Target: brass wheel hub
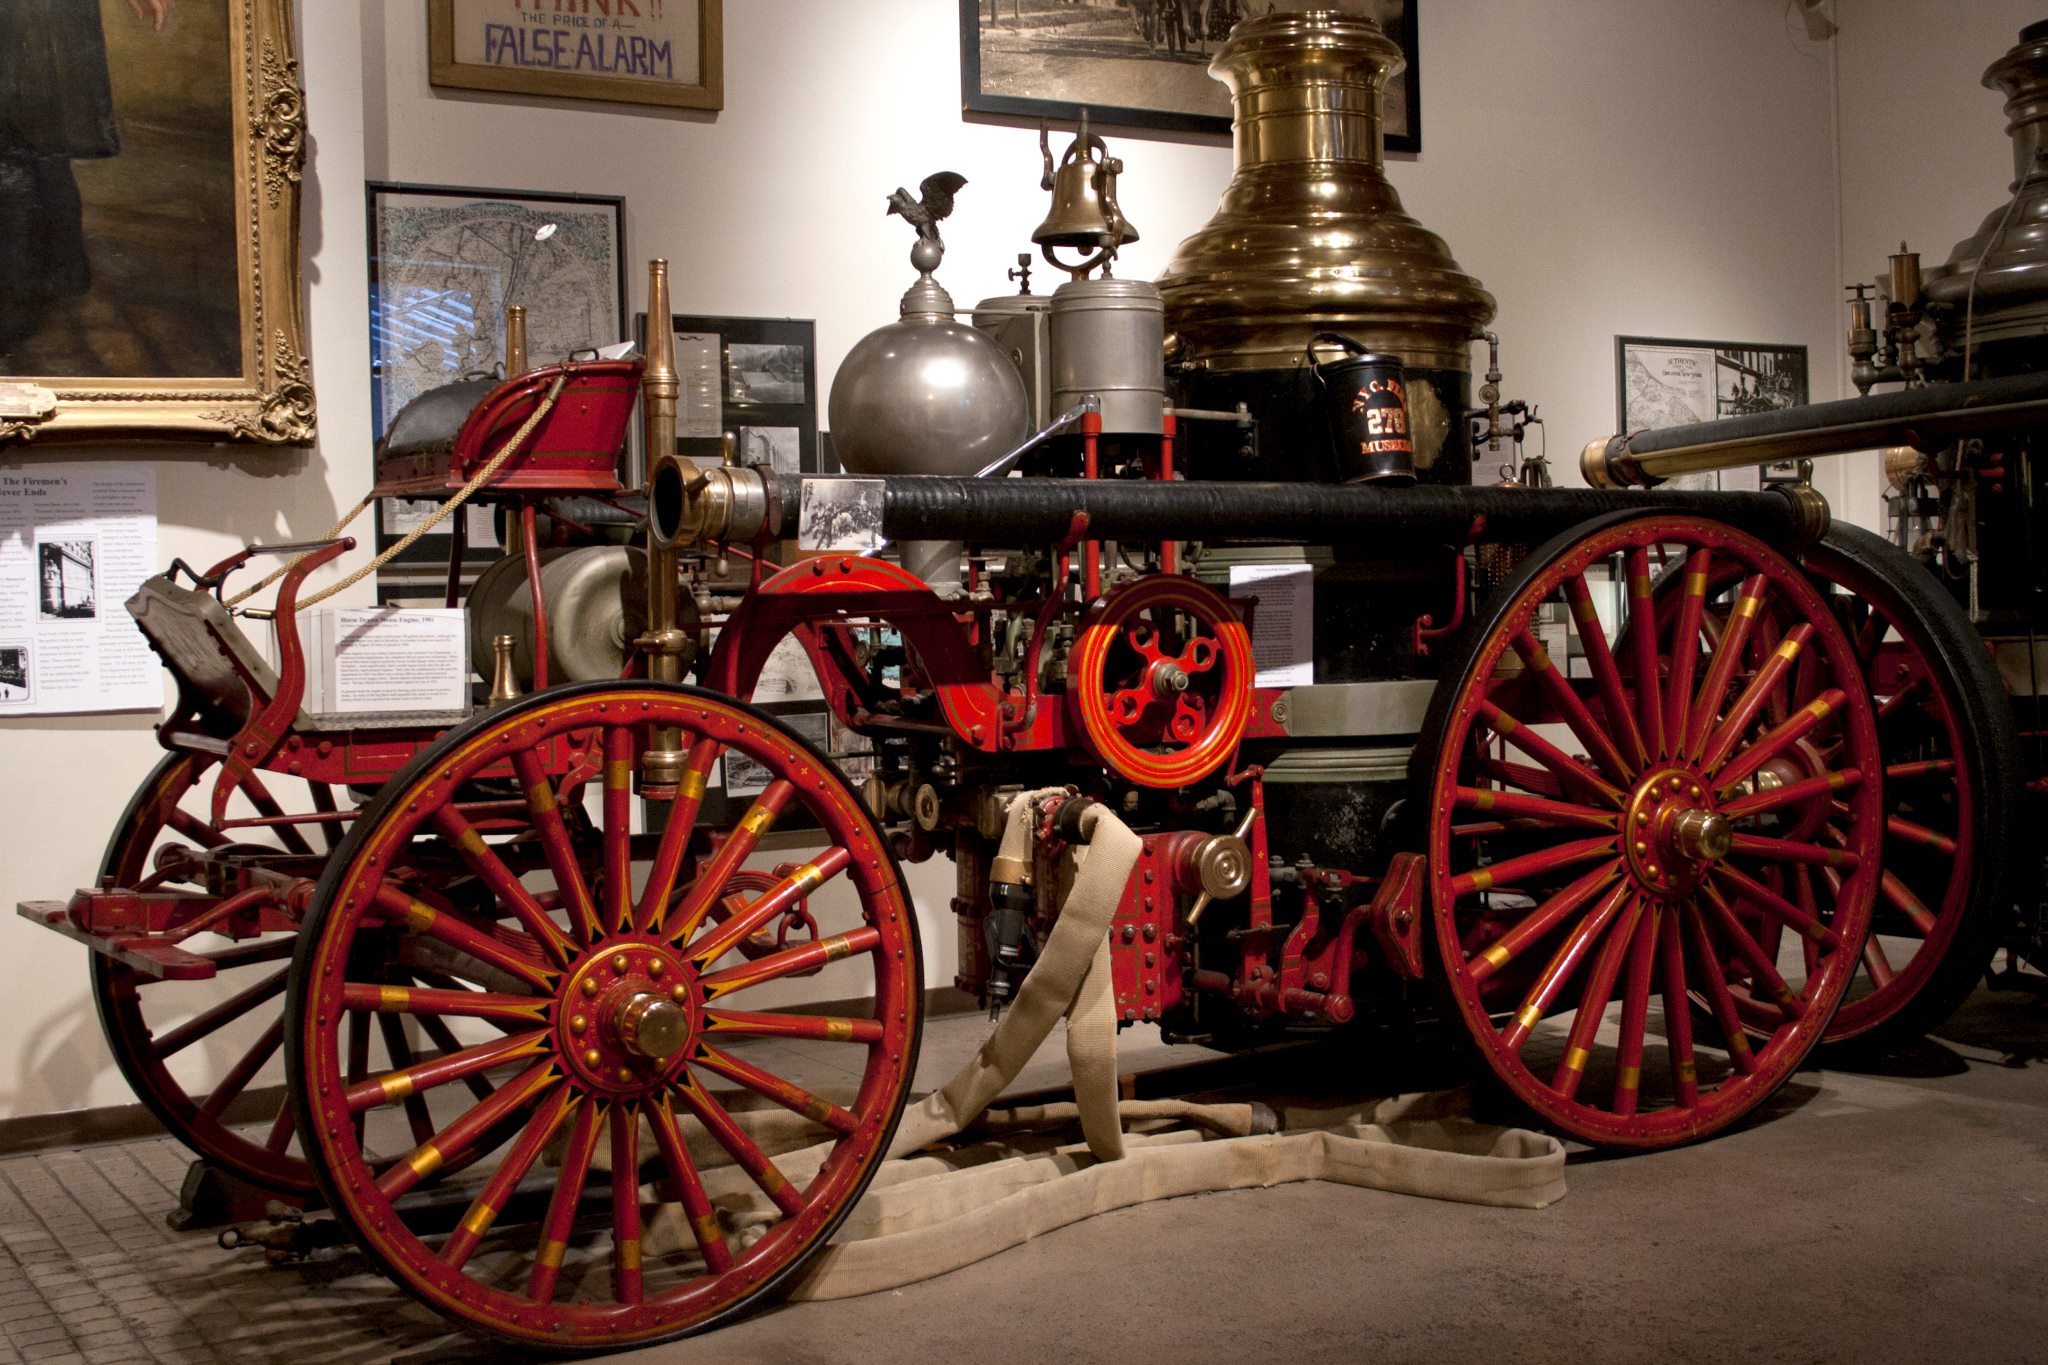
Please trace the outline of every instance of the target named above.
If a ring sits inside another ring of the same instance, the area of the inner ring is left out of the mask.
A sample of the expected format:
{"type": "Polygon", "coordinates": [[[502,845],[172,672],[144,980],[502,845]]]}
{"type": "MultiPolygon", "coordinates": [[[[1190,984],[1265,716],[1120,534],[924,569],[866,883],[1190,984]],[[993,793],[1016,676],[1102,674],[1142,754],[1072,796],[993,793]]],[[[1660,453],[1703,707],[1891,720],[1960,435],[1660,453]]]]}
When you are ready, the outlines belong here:
{"type": "Polygon", "coordinates": [[[1711,867],[1731,850],[1734,832],[1732,822],[1715,808],[1712,791],[1701,775],[1687,767],[1669,766],[1649,772],[1633,789],[1623,813],[1622,840],[1630,873],[1642,888],[1659,897],[1683,897],[1694,891],[1711,867]]]}
{"type": "Polygon", "coordinates": [[[651,1092],[663,1086],[683,1064],[701,1027],[701,999],[691,967],[666,943],[618,939],[593,949],[572,969],[561,990],[555,1024],[564,1070],[588,1088],[610,1096],[631,1096],[651,1092]]]}

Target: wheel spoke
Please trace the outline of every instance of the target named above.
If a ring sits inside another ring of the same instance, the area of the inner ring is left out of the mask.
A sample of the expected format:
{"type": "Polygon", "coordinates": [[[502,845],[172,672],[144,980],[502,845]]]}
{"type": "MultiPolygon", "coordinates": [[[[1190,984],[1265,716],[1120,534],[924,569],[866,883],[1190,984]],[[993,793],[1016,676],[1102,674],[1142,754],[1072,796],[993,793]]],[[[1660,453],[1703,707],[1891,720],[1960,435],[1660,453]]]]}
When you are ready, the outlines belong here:
{"type": "Polygon", "coordinates": [[[701,968],[710,966],[776,917],[788,911],[845,869],[851,862],[850,852],[836,845],[814,860],[788,873],[753,901],[683,950],[701,968]]]}
{"type": "Polygon", "coordinates": [[[601,932],[591,895],[561,812],[559,797],[535,750],[521,747],[512,754],[513,768],[525,792],[531,817],[563,905],[568,908],[571,930],[579,944],[589,946],[601,932]]]}
{"type": "Polygon", "coordinates": [[[1699,761],[1708,771],[1719,767],[1734,750],[1751,723],[1766,704],[1779,679],[1804,649],[1813,632],[1812,624],[1802,622],[1789,631],[1768,656],[1703,746],[1699,761]]]}
{"type": "Polygon", "coordinates": [[[869,1044],[881,1041],[885,1033],[883,1023],[877,1019],[835,1017],[799,1014],[767,1013],[707,1009],[704,1014],[706,1032],[752,1037],[780,1037],[869,1044]]]}
{"type": "Polygon", "coordinates": [[[1956,771],[1956,764],[1954,759],[1933,759],[1912,761],[1888,765],[1884,768],[1884,778],[1887,783],[1933,776],[1952,776],[1956,771]]]}
{"type": "Polygon", "coordinates": [[[265,1143],[266,1150],[275,1153],[282,1153],[286,1151],[295,1132],[295,1114],[292,1105],[288,1102],[281,1105],[265,1143]]]}
{"type": "Polygon", "coordinates": [[[1615,851],[1616,838],[1609,836],[1573,841],[1514,857],[1451,877],[1448,888],[1453,898],[1518,884],[1519,879],[1544,874],[1598,858],[1612,855],[1615,851]]]}
{"type": "Polygon", "coordinates": [[[347,982],[342,989],[342,1004],[345,1009],[422,1016],[469,1017],[503,1022],[532,1024],[544,1022],[550,1005],[546,997],[510,995],[463,989],[432,989],[354,982],[347,982]]]}
{"type": "Polygon", "coordinates": [[[1638,771],[1651,761],[1634,714],[1628,704],[1620,672],[1583,574],[1574,574],[1564,580],[1563,589],[1571,610],[1575,628],[1610,726],[1620,737],[1625,751],[1634,755],[1634,766],[1638,771]]]}
{"type": "Polygon", "coordinates": [[[1856,767],[1825,773],[1735,799],[1723,804],[1720,812],[1731,821],[1763,814],[1812,799],[1850,790],[1862,784],[1862,773],[1856,767]]]}
{"type": "Polygon", "coordinates": [[[1635,545],[1626,552],[1626,571],[1629,605],[1629,634],[1633,645],[1638,721],[1645,743],[1655,757],[1668,754],[1663,726],[1663,709],[1655,609],[1647,548],[1635,545]]]}
{"type": "Polygon", "coordinates": [[[1886,817],[1886,833],[1911,844],[1953,857],[1958,853],[1958,845],[1955,839],[1894,814],[1886,817]]]}
{"type": "Polygon", "coordinates": [[[1757,1066],[1746,1032],[1741,1025],[1737,1006],[1729,989],[1721,957],[1714,949],[1708,936],[1703,915],[1696,901],[1689,906],[1690,913],[1681,912],[1687,939],[1699,970],[1701,985],[1730,1057],[1731,1065],[1742,1074],[1754,1074],[1757,1066]]]}
{"type": "Polygon", "coordinates": [[[219,972],[243,966],[290,959],[297,941],[293,936],[273,937],[238,944],[224,949],[200,952],[196,955],[214,964],[219,972]]]}
{"type": "Polygon", "coordinates": [[[678,921],[668,935],[672,942],[684,942],[694,935],[727,882],[752,852],[796,791],[792,783],[778,777],[759,794],[748,811],[706,864],[677,910],[678,921]]]}
{"type": "Polygon", "coordinates": [[[464,1267],[519,1184],[524,1179],[578,1101],[574,1091],[567,1085],[558,1087],[529,1122],[496,1171],[469,1206],[463,1218],[440,1251],[440,1258],[455,1270],[464,1267]]]}
{"type": "Polygon", "coordinates": [[[1676,753],[1685,749],[1691,701],[1694,693],[1694,677],[1700,652],[1701,626],[1712,556],[1708,547],[1696,546],[1690,549],[1685,561],[1676,621],[1670,647],[1671,670],[1665,685],[1663,729],[1669,749],[1676,753]]]}
{"type": "Polygon", "coordinates": [[[804,1195],[793,1187],[772,1161],[693,1077],[685,1073],[674,1086],[674,1093],[741,1168],[786,1215],[794,1217],[802,1213],[807,1205],[804,1195]]]}
{"type": "Polygon", "coordinates": [[[721,1274],[732,1268],[733,1258],[720,1224],[707,1196],[699,1173],[680,1135],[671,1102],[664,1096],[650,1111],[651,1125],[669,1177],[676,1187],[683,1210],[711,1273],[721,1274]]]}
{"type": "Polygon", "coordinates": [[[435,810],[431,820],[489,888],[500,903],[544,949],[557,966],[565,966],[577,954],[576,944],[563,932],[514,873],[492,849],[465,816],[452,805],[444,805],[435,810]]]}
{"type": "Polygon", "coordinates": [[[644,932],[660,933],[706,789],[709,773],[723,746],[709,738],[697,740],[691,747],[675,798],[669,805],[666,820],[636,911],[636,922],[644,932]]]}
{"type": "Polygon", "coordinates": [[[1515,1016],[1501,1035],[1501,1040],[1510,1052],[1518,1051],[1592,947],[1610,927],[1625,906],[1634,903],[1629,886],[1625,881],[1614,888],[1578,929],[1558,949],[1526,996],[1515,1016]]]}
{"type": "Polygon", "coordinates": [[[1937,922],[1936,917],[1896,874],[1887,871],[1882,874],[1880,888],[1886,899],[1907,918],[1923,937],[1930,937],[1934,933],[1937,922]]]}
{"type": "Polygon", "coordinates": [[[1847,701],[1847,694],[1841,688],[1831,688],[1800,708],[1732,760],[1715,778],[1718,790],[1726,790],[1740,784],[1836,712],[1847,701]]]}
{"type": "MultiPolygon", "coordinates": [[[[1661,908],[1652,904],[1636,921],[1630,953],[1620,1018],[1612,1112],[1625,1117],[1634,1115],[1638,1107],[1647,1022],[1647,1013],[1661,908]]],[[[1676,724],[1669,732],[1678,733],[1676,724]]]]}
{"type": "Polygon", "coordinates": [[[1551,771],[1563,782],[1576,784],[1583,790],[1617,807],[1624,803],[1621,792],[1598,776],[1590,769],[1537,734],[1490,700],[1481,699],[1478,704],[1479,714],[1500,737],[1551,771]]]}
{"type": "Polygon", "coordinates": [[[524,981],[539,990],[551,990],[557,974],[543,964],[526,957],[489,934],[467,924],[452,914],[434,909],[386,881],[374,893],[375,903],[388,920],[439,942],[524,981]]]}
{"type": "Polygon", "coordinates": [[[638,1107],[622,1102],[613,1106],[610,1117],[613,1233],[613,1280],[615,1301],[634,1305],[642,1301],[641,1234],[641,1212],[639,1196],[638,1107]]]}
{"type": "Polygon", "coordinates": [[[219,1118],[231,1102],[243,1092],[261,1068],[280,1048],[283,1038],[284,1019],[281,1013],[217,1084],[201,1108],[202,1116],[211,1119],[219,1118]]]}
{"type": "Polygon", "coordinates": [[[859,1118],[850,1110],[821,1098],[796,1085],[707,1044],[702,1045],[696,1063],[763,1096],[788,1109],[836,1132],[849,1135],[859,1127],[859,1118]]]}
{"type": "Polygon", "coordinates": [[[169,1058],[201,1038],[242,1017],[285,990],[289,972],[287,967],[244,989],[229,999],[211,1007],[152,1042],[153,1054],[160,1060],[169,1058]]]}
{"type": "MultiPolygon", "coordinates": [[[[1840,936],[1816,916],[1789,902],[1782,895],[1724,862],[1719,866],[1714,875],[1718,879],[1724,879],[1739,892],[1743,901],[1792,930],[1832,950],[1843,946],[1840,936]]],[[[1774,960],[1776,954],[1766,954],[1774,960]]]]}
{"type": "Polygon", "coordinates": [[[593,1099],[577,1109],[545,1217],[528,1282],[527,1296],[541,1305],[552,1302],[601,1129],[604,1108],[593,1099]]]}
{"type": "Polygon", "coordinates": [[[1491,812],[1503,817],[1527,820],[1543,825],[1568,825],[1612,830],[1617,827],[1618,812],[1490,788],[1476,788],[1461,786],[1455,792],[1457,804],[1462,808],[1491,812]]]}
{"type": "Polygon", "coordinates": [[[604,916],[608,924],[621,933],[630,928],[632,912],[631,855],[631,787],[635,753],[635,731],[623,726],[612,726],[604,730],[604,762],[601,787],[604,916]]]}
{"type": "MultiPolygon", "coordinates": [[[[349,1087],[344,1097],[349,1111],[356,1112],[394,1103],[467,1076],[475,1075],[537,1054],[545,1048],[546,1030],[536,1030],[485,1043],[369,1077],[349,1087]]],[[[397,1026],[396,1016],[378,1016],[386,1026],[397,1026]]],[[[400,1039],[395,1050],[402,1049],[409,1059],[410,1051],[400,1039]]]]}
{"type": "Polygon", "coordinates": [[[1476,955],[1466,965],[1467,974],[1476,982],[1482,982],[1552,930],[1567,917],[1609,886],[1621,872],[1621,864],[1616,860],[1585,874],[1544,901],[1498,939],[1476,955]]]}
{"type": "Polygon", "coordinates": [[[1720,705],[1741,662],[1746,643],[1767,592],[1767,579],[1759,572],[1745,580],[1731,608],[1727,625],[1715,646],[1708,671],[1693,705],[1684,743],[1686,753],[1697,755],[1702,750],[1718,716],[1720,705]]]}
{"type": "Polygon", "coordinates": [[[213,827],[210,823],[183,809],[172,809],[164,818],[165,825],[189,842],[206,849],[214,849],[231,842],[229,837],[213,827]]]}
{"type": "MultiPolygon", "coordinates": [[[[437,1059],[451,1057],[463,1051],[465,1047],[441,1017],[429,1014],[416,1017],[416,1024],[437,1049],[437,1059]]],[[[487,1099],[495,1089],[481,1074],[472,1074],[462,1078],[463,1083],[478,1100],[487,1099]]]]}
{"type": "Polygon", "coordinates": [[[1565,1053],[1553,1078],[1553,1087],[1568,1099],[1574,1095],[1581,1080],[1613,993],[1623,957],[1632,936],[1634,922],[1642,913],[1642,903],[1639,897],[1631,899],[1624,920],[1603,944],[1592,971],[1588,976],[1568,1038],[1565,1053]]]}
{"type": "Polygon", "coordinates": [[[864,927],[738,965],[700,978],[699,984],[707,1001],[768,981],[811,970],[848,956],[871,951],[881,943],[880,932],[871,926],[864,927]]]}
{"type": "Polygon", "coordinates": [[[1682,1109],[1696,1108],[1699,1101],[1697,1070],[1692,1031],[1692,1007],[1687,992],[1683,945],[1678,920],[1682,910],[1674,907],[1660,918],[1659,941],[1662,979],[1662,998],[1667,1049],[1673,1080],[1675,1103],[1682,1109]]]}
{"type": "Polygon", "coordinates": [[[1769,957],[1742,925],[1732,909],[1710,882],[1700,887],[1700,898],[1709,909],[1723,933],[1748,965],[1757,983],[1761,984],[1789,1017],[1804,1014],[1804,1005],[1786,983],[1769,957]]]}
{"type": "Polygon", "coordinates": [[[1908,703],[1927,691],[1928,683],[1927,675],[1921,674],[1914,677],[1904,686],[1880,703],[1877,708],[1877,718],[1880,723],[1888,720],[1908,703]]]}
{"type": "Polygon", "coordinates": [[[1846,849],[1737,832],[1731,837],[1731,855],[1742,854],[1769,861],[1854,870],[1861,862],[1859,856],[1846,849]]]}
{"type": "Polygon", "coordinates": [[[1566,678],[1534,635],[1525,628],[1515,633],[1512,645],[1524,664],[1526,673],[1534,676],[1568,727],[1611,781],[1625,785],[1637,771],[1625,761],[1611,739],[1600,727],[1566,678]]]}
{"type": "Polygon", "coordinates": [[[1562,799],[1565,794],[1563,784],[1552,774],[1542,769],[1482,755],[1472,760],[1475,775],[1487,777],[1513,788],[1554,799],[1562,799]]]}
{"type": "MultiPolygon", "coordinates": [[[[286,814],[281,806],[253,771],[240,778],[239,787],[261,815],[282,822],[286,814]]],[[[314,850],[292,823],[279,823],[271,826],[285,850],[298,855],[310,855],[314,850]]]]}
{"type": "Polygon", "coordinates": [[[1863,950],[1862,958],[1875,989],[1882,989],[1890,984],[1894,978],[1894,970],[1883,952],[1877,934],[1871,934],[1866,939],[1863,950]]]}
{"type": "MultiPolygon", "coordinates": [[[[383,1098],[367,1101],[366,1105],[401,1101],[415,1145],[432,1139],[434,1131],[431,1117],[416,1084],[399,1084],[395,1090],[379,1090],[383,1098]]],[[[410,1081],[417,1075],[414,1055],[404,1035],[403,1020],[393,1015],[379,1014],[375,1018],[387,1052],[395,1068],[387,1077],[410,1081]]]]}
{"type": "Polygon", "coordinates": [[[552,1058],[545,1058],[494,1093],[491,1098],[476,1105],[393,1164],[375,1182],[386,1198],[395,1199],[427,1178],[447,1162],[463,1156],[500,1123],[541,1097],[546,1089],[558,1083],[552,1058]]]}

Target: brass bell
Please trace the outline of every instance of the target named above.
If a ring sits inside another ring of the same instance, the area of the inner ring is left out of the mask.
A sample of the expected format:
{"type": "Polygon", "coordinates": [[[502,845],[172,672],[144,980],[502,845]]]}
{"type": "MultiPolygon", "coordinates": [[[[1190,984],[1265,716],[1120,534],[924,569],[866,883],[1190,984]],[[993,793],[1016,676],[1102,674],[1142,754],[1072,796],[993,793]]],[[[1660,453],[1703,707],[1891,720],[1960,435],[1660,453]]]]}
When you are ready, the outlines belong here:
{"type": "Polygon", "coordinates": [[[1089,132],[1086,110],[1082,112],[1074,139],[1056,169],[1049,146],[1049,127],[1042,121],[1040,140],[1044,171],[1040,188],[1053,192],[1049,215],[1031,235],[1048,262],[1078,279],[1113,260],[1121,246],[1139,240],[1138,232],[1122,215],[1116,197],[1116,179],[1124,167],[1120,159],[1109,157],[1103,139],[1089,132]],[[1076,265],[1063,264],[1053,253],[1060,247],[1094,253],[1076,265]]]}

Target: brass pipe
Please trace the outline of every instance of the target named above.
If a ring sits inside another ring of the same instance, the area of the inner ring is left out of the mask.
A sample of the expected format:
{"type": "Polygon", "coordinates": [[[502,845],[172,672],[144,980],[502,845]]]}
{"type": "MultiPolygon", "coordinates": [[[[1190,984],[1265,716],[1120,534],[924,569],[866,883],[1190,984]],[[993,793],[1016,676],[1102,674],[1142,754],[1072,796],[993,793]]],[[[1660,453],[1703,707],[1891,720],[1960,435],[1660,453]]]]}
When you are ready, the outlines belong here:
{"type": "Polygon", "coordinates": [[[505,309],[506,332],[505,375],[508,379],[525,372],[529,368],[528,347],[527,310],[523,305],[510,304],[505,309]]]}
{"type": "MultiPolygon", "coordinates": [[[[667,260],[650,260],[643,390],[644,427],[650,470],[674,457],[679,378],[675,365],[667,260]]],[[[650,532],[647,557],[648,579],[647,632],[636,641],[644,655],[650,681],[680,683],[686,638],[678,625],[679,556],[676,543],[650,532]]],[[[641,795],[647,799],[670,800],[682,778],[685,759],[678,728],[655,728],[640,762],[641,795]]]]}

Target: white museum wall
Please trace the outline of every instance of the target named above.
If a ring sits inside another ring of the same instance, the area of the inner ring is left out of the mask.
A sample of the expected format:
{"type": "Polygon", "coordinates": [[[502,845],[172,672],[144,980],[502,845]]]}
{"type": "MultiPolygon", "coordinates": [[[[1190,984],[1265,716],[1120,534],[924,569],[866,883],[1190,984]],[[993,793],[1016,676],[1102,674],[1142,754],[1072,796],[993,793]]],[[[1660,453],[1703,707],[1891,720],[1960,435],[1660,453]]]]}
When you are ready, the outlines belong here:
{"type": "MultiPolygon", "coordinates": [[[[367,487],[372,439],[367,414],[363,179],[626,195],[633,306],[644,297],[644,258],[669,256],[679,311],[817,319],[821,393],[854,340],[896,314],[912,234],[882,211],[887,191],[943,168],[967,174],[940,277],[962,304],[1009,288],[1002,276],[1044,212],[1035,129],[961,121],[955,0],[725,0],[727,109],[716,117],[430,91],[421,7],[411,0],[367,0],[359,6],[302,4],[299,27],[316,151],[306,208],[311,339],[321,407],[321,445],[309,456],[161,454],[161,556],[202,560],[252,538],[318,532],[367,487]]],[[[1585,0],[1545,6],[1426,0],[1420,9],[1423,152],[1390,168],[1407,204],[1499,298],[1507,392],[1540,404],[1561,478],[1570,478],[1578,447],[1614,425],[1614,335],[1626,333],[1806,343],[1816,360],[1815,398],[1835,397],[1836,215],[1828,48],[1807,41],[1777,0],[1585,0]]],[[[0,721],[9,782],[0,794],[0,909],[89,882],[107,832],[156,753],[145,716],[0,721]]],[[[0,922],[12,1006],[0,1020],[0,1118],[129,1101],[99,1041],[80,948],[5,915],[0,922]]],[[[1180,240],[1210,217],[1231,168],[1227,147],[1111,134],[1127,212],[1144,233],[1118,273],[1156,276],[1180,240]]],[[[931,985],[950,982],[954,952],[948,864],[913,869],[931,985]]]]}
{"type": "MultiPolygon", "coordinates": [[[[2012,177],[2011,142],[2004,134],[2003,93],[1981,86],[1982,72],[2013,45],[2021,28],[2048,16],[2038,0],[1840,0],[1838,50],[1841,189],[1841,284],[1883,276],[1901,240],[1920,254],[1924,268],[1944,262],[1955,243],[1975,232],[1987,214],[2004,210],[2012,177]]],[[[1842,513],[1864,525],[1879,526],[1881,476],[1870,456],[1853,456],[1837,462],[1851,467],[1842,513]]],[[[1848,395],[1846,357],[1838,340],[1832,350],[1842,392],[1848,395]]]]}

